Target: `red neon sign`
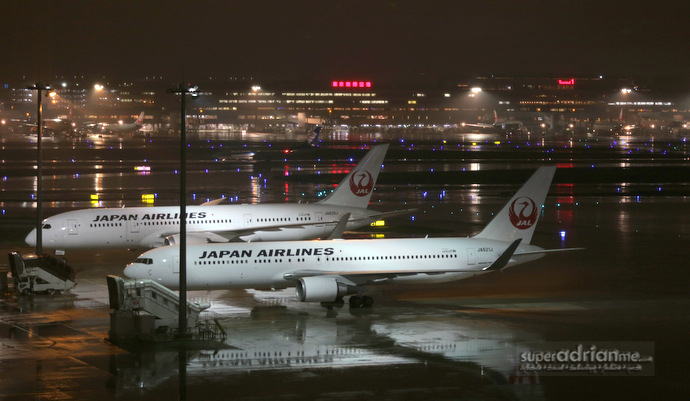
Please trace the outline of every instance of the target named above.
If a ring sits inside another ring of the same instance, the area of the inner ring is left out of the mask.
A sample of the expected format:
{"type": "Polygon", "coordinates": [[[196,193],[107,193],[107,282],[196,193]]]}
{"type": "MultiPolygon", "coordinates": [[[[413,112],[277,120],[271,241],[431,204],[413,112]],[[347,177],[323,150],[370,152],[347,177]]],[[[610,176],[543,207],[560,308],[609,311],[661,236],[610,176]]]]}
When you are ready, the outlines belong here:
{"type": "Polygon", "coordinates": [[[576,79],[572,78],[568,80],[558,79],[558,84],[561,85],[575,85],[575,80],[576,79]]]}
{"type": "Polygon", "coordinates": [[[332,81],[332,87],[335,88],[371,88],[372,86],[372,82],[370,81],[332,81]]]}

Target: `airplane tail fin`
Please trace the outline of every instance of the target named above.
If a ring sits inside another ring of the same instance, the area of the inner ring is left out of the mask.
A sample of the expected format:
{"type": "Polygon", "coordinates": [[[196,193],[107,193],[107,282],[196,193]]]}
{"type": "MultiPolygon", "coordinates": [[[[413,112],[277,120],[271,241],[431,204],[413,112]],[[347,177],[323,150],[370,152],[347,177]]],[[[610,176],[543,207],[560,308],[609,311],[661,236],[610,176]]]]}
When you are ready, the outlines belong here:
{"type": "Polygon", "coordinates": [[[492,220],[475,238],[491,239],[512,242],[520,238],[523,244],[529,244],[533,235],[541,210],[556,170],[555,166],[540,167],[492,220]]]}
{"type": "Polygon", "coordinates": [[[389,145],[385,144],[372,147],[362,159],[338,185],[333,193],[318,203],[327,204],[342,205],[356,207],[367,208],[370,199],[386,153],[389,145]]]}
{"type": "Polygon", "coordinates": [[[145,113],[146,112],[142,111],[139,116],[138,118],[135,122],[135,124],[139,126],[143,125],[144,117],[145,113]]]}
{"type": "Polygon", "coordinates": [[[309,147],[313,147],[317,146],[322,128],[323,127],[317,126],[312,133],[309,134],[305,142],[305,144],[309,147]]]}

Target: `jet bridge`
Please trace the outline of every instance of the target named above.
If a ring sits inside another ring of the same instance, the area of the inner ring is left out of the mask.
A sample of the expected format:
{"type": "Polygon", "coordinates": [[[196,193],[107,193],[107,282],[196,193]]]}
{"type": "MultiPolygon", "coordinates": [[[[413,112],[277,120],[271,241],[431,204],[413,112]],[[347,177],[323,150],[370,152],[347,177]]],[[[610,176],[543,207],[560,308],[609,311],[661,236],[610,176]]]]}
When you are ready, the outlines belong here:
{"type": "MultiPolygon", "coordinates": [[[[110,338],[115,340],[135,337],[141,339],[152,338],[157,334],[169,334],[169,329],[178,327],[178,316],[179,295],[175,292],[154,281],[145,279],[131,280],[109,275],[107,280],[110,308],[115,311],[111,314],[111,327],[110,338]]],[[[187,324],[189,329],[199,329],[199,316],[202,311],[210,307],[209,303],[195,303],[187,300],[187,324]]]]}
{"type": "Polygon", "coordinates": [[[14,287],[17,292],[24,295],[35,293],[45,293],[52,294],[69,290],[75,286],[75,277],[76,273],[74,268],[68,265],[62,260],[46,254],[39,255],[31,254],[23,255],[17,252],[11,252],[9,255],[10,268],[14,282],[14,287]]]}

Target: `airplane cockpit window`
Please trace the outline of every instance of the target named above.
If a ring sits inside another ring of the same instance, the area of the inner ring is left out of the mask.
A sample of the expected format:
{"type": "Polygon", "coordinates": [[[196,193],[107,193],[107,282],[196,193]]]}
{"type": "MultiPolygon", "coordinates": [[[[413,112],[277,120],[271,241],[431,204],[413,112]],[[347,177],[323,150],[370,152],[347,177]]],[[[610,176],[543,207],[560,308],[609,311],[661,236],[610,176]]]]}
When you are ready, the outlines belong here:
{"type": "Polygon", "coordinates": [[[139,263],[144,264],[151,265],[153,262],[151,258],[137,258],[135,261],[135,263],[139,263]]]}
{"type": "Polygon", "coordinates": [[[50,229],[53,227],[49,224],[45,224],[41,227],[44,229],[50,229]]]}

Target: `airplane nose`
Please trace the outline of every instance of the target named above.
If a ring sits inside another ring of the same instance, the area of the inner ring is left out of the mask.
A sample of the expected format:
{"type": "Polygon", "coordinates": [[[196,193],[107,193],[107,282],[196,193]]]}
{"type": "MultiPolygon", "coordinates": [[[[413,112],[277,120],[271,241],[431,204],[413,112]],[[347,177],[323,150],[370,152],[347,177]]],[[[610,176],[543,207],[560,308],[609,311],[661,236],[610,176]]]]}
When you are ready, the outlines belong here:
{"type": "Polygon", "coordinates": [[[126,277],[131,279],[136,277],[134,275],[136,268],[136,267],[134,263],[131,263],[126,266],[123,272],[123,273],[126,277]]]}
{"type": "Polygon", "coordinates": [[[124,275],[128,278],[132,279],[143,278],[142,274],[144,270],[144,266],[142,264],[138,263],[129,263],[125,268],[123,272],[124,275]]]}
{"type": "Polygon", "coordinates": [[[36,229],[34,229],[26,236],[25,241],[27,245],[34,247],[36,246],[36,229]]]}

